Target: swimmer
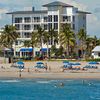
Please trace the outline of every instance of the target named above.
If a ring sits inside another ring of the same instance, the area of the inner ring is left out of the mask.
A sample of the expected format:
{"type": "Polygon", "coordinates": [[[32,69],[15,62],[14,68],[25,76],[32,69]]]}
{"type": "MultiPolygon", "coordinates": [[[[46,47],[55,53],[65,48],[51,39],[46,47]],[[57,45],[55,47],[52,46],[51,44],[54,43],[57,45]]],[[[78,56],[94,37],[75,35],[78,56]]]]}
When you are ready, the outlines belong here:
{"type": "Polygon", "coordinates": [[[58,83],[60,84],[53,86],[56,87],[64,87],[64,83],[58,83]]]}
{"type": "Polygon", "coordinates": [[[61,83],[58,85],[63,86],[64,86],[64,83],[61,83]]]}

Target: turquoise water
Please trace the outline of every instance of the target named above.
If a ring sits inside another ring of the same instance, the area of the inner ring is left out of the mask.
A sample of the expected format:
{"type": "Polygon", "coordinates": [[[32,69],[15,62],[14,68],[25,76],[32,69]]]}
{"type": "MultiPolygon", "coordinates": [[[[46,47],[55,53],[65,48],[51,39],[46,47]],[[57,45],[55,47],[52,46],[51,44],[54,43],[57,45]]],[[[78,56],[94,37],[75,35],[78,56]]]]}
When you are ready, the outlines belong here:
{"type": "Polygon", "coordinates": [[[100,100],[100,80],[69,80],[52,80],[36,79],[5,79],[1,79],[0,82],[0,100],[100,100]],[[62,86],[59,84],[63,83],[63,85],[62,86]]]}

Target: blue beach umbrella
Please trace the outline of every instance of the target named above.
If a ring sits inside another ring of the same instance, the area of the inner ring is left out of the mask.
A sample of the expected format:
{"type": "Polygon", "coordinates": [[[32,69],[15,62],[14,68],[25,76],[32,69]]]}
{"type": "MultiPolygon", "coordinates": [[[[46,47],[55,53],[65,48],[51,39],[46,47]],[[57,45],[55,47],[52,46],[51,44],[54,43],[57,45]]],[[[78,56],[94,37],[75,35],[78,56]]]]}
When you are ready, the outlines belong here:
{"type": "Polygon", "coordinates": [[[37,62],[36,64],[38,65],[39,64],[43,64],[43,62],[37,62]]]}
{"type": "Polygon", "coordinates": [[[94,61],[92,63],[92,61],[87,64],[94,64],[94,65],[99,63],[94,61]]]}
{"type": "Polygon", "coordinates": [[[24,67],[24,62],[20,61],[18,61],[17,64],[19,69],[23,69],[24,67]]]}
{"type": "Polygon", "coordinates": [[[77,62],[75,63],[73,64],[75,65],[82,65],[78,62],[77,62]]]}
{"type": "Polygon", "coordinates": [[[20,61],[18,61],[17,64],[20,65],[24,65],[24,62],[20,61]]]}
{"type": "Polygon", "coordinates": [[[43,62],[38,62],[35,64],[38,64],[34,67],[41,68],[45,68],[45,67],[43,62]]]}

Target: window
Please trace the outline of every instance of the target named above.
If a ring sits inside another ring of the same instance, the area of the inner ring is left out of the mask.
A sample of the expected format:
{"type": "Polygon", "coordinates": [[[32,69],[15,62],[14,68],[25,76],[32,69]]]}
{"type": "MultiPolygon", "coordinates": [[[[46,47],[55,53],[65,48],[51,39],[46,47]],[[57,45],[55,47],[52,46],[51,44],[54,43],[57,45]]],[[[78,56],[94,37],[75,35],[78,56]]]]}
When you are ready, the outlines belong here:
{"type": "Polygon", "coordinates": [[[31,28],[31,26],[29,25],[24,25],[24,30],[30,30],[31,28]]]}
{"type": "Polygon", "coordinates": [[[63,20],[64,22],[67,21],[67,16],[63,16],[63,20]]]}
{"type": "Polygon", "coordinates": [[[18,41],[15,41],[15,45],[18,45],[18,41]]]}
{"type": "Polygon", "coordinates": [[[29,17],[25,17],[24,20],[25,23],[30,23],[31,22],[31,18],[29,17]]]}
{"type": "Polygon", "coordinates": [[[54,15],[54,22],[58,22],[58,15],[54,15]]]}
{"type": "Polygon", "coordinates": [[[34,17],[34,22],[40,22],[40,17],[34,17]]]}
{"type": "Polygon", "coordinates": [[[36,25],[34,25],[34,30],[37,30],[40,25],[38,24],[36,25]]]}
{"type": "Polygon", "coordinates": [[[73,22],[75,22],[75,16],[73,16],[73,22]]]}
{"type": "Polygon", "coordinates": [[[99,58],[100,57],[100,53],[98,53],[99,58]]]}
{"type": "Polygon", "coordinates": [[[48,29],[52,29],[52,23],[49,23],[48,25],[48,29]]]}
{"type": "Polygon", "coordinates": [[[48,29],[47,24],[44,24],[44,30],[47,30],[48,29]]]}
{"type": "Polygon", "coordinates": [[[44,22],[48,22],[48,17],[44,17],[44,22]]]}
{"type": "Polygon", "coordinates": [[[49,15],[48,18],[48,22],[52,22],[52,15],[49,15]]]}
{"type": "Polygon", "coordinates": [[[75,30],[75,24],[73,24],[73,30],[75,30]]]}
{"type": "Polygon", "coordinates": [[[29,32],[25,32],[24,34],[25,38],[30,38],[31,36],[29,32]]]}
{"type": "Polygon", "coordinates": [[[58,23],[54,23],[54,29],[58,29],[58,23]]]}
{"type": "Polygon", "coordinates": [[[20,16],[19,18],[15,18],[15,23],[22,23],[22,18],[20,16]]]}
{"type": "Polygon", "coordinates": [[[19,24],[15,24],[16,30],[20,30],[20,25],[19,24]]]}
{"type": "Polygon", "coordinates": [[[71,16],[66,16],[68,17],[67,20],[70,21],[71,21],[71,16]]]}

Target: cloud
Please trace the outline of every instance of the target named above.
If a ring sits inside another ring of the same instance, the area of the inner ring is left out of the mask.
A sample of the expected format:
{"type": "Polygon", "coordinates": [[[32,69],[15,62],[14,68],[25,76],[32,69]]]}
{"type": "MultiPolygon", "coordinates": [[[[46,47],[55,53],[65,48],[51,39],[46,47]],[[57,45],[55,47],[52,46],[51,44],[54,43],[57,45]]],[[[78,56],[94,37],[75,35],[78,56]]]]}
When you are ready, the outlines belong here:
{"type": "Polygon", "coordinates": [[[6,9],[2,9],[1,7],[0,11],[0,15],[2,13],[7,13],[9,11],[6,9]]]}
{"type": "MultiPolygon", "coordinates": [[[[81,3],[75,2],[77,1],[69,0],[63,0],[63,2],[64,2],[68,4],[70,4],[74,6],[79,8],[81,10],[86,10],[87,8],[87,6],[81,3]]],[[[62,2],[62,0],[58,0],[61,1],[62,2]]]]}

